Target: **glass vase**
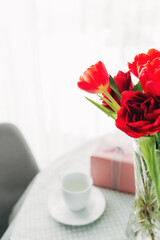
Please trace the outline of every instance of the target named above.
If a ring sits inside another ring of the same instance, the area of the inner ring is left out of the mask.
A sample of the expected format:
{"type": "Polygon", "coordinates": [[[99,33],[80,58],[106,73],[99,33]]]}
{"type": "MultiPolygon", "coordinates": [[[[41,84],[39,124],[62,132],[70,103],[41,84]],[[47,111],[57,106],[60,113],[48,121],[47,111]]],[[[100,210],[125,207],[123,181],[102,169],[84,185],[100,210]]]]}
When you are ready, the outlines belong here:
{"type": "MultiPolygon", "coordinates": [[[[135,176],[135,184],[136,188],[135,199],[133,206],[131,210],[129,219],[128,224],[126,230],[126,235],[125,240],[160,240],[160,213],[154,184],[152,180],[145,160],[140,149],[139,144],[137,139],[134,139],[134,154],[135,176]]],[[[160,161],[160,151],[157,149],[156,154],[158,162],[160,161]]]]}

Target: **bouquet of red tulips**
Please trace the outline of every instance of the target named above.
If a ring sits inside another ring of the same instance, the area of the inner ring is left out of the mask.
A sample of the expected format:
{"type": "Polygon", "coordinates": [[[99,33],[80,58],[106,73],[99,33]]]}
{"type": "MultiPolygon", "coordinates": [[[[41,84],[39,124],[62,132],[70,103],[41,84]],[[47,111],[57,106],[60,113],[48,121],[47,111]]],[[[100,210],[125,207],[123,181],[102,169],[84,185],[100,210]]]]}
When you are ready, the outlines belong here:
{"type": "Polygon", "coordinates": [[[91,100],[89,100],[104,112],[115,120],[116,126],[130,136],[134,138],[138,138],[147,135],[154,135],[158,132],[160,132],[160,51],[154,49],[150,49],[147,54],[143,53],[135,56],[133,63],[128,63],[129,71],[125,73],[121,71],[113,78],[108,73],[104,64],[100,60],[97,64],[93,65],[84,72],[83,76],[80,76],[80,80],[78,83],[78,87],[90,93],[96,94],[103,100],[102,105],[91,100]],[[135,85],[133,85],[131,77],[132,72],[138,79],[138,83],[135,85]],[[98,95],[102,93],[102,96],[98,95]]]}
{"type": "Polygon", "coordinates": [[[99,103],[87,98],[92,103],[106,114],[114,119],[116,127],[124,132],[131,137],[137,139],[142,155],[145,160],[151,178],[154,184],[158,204],[160,208],[160,180],[159,165],[156,151],[160,149],[160,51],[154,49],[150,49],[147,54],[143,53],[136,55],[133,62],[128,64],[128,71],[126,72],[119,71],[116,76],[113,77],[109,75],[104,64],[100,61],[94,65],[90,66],[83,74],[80,78],[78,83],[78,87],[83,90],[96,95],[101,99],[99,103]],[[137,77],[137,83],[134,85],[132,81],[132,74],[137,77]]]}

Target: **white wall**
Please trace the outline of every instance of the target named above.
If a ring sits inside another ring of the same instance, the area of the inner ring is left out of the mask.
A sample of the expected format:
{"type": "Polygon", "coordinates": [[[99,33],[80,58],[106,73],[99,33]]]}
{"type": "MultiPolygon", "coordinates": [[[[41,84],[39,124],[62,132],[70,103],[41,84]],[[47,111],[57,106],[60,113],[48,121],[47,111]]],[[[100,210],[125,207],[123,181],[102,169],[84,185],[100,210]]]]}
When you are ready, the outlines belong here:
{"type": "Polygon", "coordinates": [[[30,0],[0,0],[0,122],[11,122],[16,124],[22,131],[30,145],[40,166],[44,167],[52,160],[74,147],[87,140],[104,134],[115,129],[113,121],[85,100],[84,96],[93,97],[78,89],[76,84],[80,76],[86,68],[100,60],[104,62],[110,74],[115,75],[118,70],[127,70],[127,61],[131,61],[136,53],[146,51],[152,47],[160,49],[160,33],[159,29],[160,17],[159,13],[160,5],[160,1],[140,0],[111,0],[30,0]]]}

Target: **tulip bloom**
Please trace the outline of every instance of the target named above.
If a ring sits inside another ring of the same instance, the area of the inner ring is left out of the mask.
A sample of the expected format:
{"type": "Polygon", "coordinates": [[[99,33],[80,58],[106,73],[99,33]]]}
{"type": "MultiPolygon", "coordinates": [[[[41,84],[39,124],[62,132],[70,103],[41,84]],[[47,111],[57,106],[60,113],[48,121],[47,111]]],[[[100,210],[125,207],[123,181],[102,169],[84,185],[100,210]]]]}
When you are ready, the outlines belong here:
{"type": "Polygon", "coordinates": [[[131,92],[133,91],[124,91],[122,94],[121,107],[119,111],[117,112],[116,127],[123,131],[124,132],[128,135],[134,138],[138,138],[142,137],[146,135],[154,135],[158,132],[160,132],[160,97],[156,97],[152,96],[148,93],[143,93],[139,91],[131,92]]]}
{"type": "Polygon", "coordinates": [[[128,66],[130,70],[135,76],[139,77],[139,67],[145,64],[149,61],[151,61],[156,58],[159,57],[160,57],[160,51],[159,51],[155,49],[151,49],[146,53],[148,54],[143,53],[136,55],[133,62],[132,63],[128,63],[128,66]]]}
{"type": "Polygon", "coordinates": [[[104,92],[106,92],[108,88],[109,84],[109,76],[105,66],[100,60],[99,62],[94,65],[90,66],[83,74],[83,76],[80,76],[79,82],[77,84],[79,88],[90,93],[97,94],[104,92]]]}
{"type": "MultiPolygon", "coordinates": [[[[119,71],[115,77],[114,76],[114,80],[117,86],[120,93],[122,93],[124,91],[128,90],[132,90],[133,86],[132,79],[131,81],[131,76],[129,71],[125,73],[126,72],[119,71]]],[[[113,97],[116,102],[120,105],[120,100],[117,95],[111,88],[109,85],[108,89],[108,93],[113,97]]],[[[103,102],[102,102],[104,106],[108,107],[108,106],[104,100],[103,102]]],[[[102,95],[106,98],[107,98],[105,94],[102,95]]]]}
{"type": "Polygon", "coordinates": [[[144,65],[140,67],[139,71],[139,75],[140,83],[143,89],[146,93],[149,93],[154,96],[160,96],[160,58],[155,58],[154,60],[150,61],[149,61],[144,65]]]}

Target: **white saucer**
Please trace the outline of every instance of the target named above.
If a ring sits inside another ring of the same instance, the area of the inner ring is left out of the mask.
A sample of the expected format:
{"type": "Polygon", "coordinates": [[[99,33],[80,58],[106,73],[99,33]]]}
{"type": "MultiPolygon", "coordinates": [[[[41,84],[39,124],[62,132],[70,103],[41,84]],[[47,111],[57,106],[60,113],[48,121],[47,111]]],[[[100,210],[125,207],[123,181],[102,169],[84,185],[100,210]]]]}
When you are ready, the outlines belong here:
{"type": "Polygon", "coordinates": [[[48,207],[50,215],[56,220],[61,223],[68,225],[77,226],[85,225],[93,222],[99,218],[101,216],[105,209],[106,203],[105,204],[105,199],[103,195],[100,190],[94,187],[92,187],[92,189],[90,199],[88,204],[86,208],[80,211],[76,212],[70,210],[65,203],[59,191],[54,197],[53,192],[50,196],[48,203],[48,207]]]}

